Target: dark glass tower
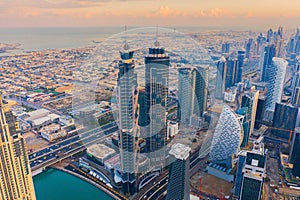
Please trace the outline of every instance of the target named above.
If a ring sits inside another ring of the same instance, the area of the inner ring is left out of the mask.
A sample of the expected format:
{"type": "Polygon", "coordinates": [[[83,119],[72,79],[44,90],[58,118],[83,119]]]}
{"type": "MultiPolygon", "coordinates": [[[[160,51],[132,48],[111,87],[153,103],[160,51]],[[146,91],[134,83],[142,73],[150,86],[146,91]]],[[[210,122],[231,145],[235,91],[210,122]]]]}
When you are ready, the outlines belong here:
{"type": "Polygon", "coordinates": [[[246,152],[242,152],[239,156],[238,164],[237,169],[235,183],[235,187],[234,194],[237,198],[238,197],[240,196],[240,192],[242,184],[243,176],[243,170],[246,159],[246,152]]]}
{"type": "Polygon", "coordinates": [[[167,189],[167,193],[166,200],[173,200],[177,199],[184,200],[189,200],[190,198],[190,188],[189,190],[190,184],[190,172],[189,174],[190,168],[190,163],[189,154],[191,149],[183,144],[177,143],[172,146],[172,147],[170,151],[170,155],[172,156],[173,162],[172,162],[169,174],[169,180],[167,189]]]}
{"type": "Polygon", "coordinates": [[[296,160],[296,156],[300,155],[300,128],[296,128],[294,132],[293,137],[291,143],[291,147],[289,157],[289,162],[293,164],[294,164],[295,160],[296,160]]]}
{"type": "Polygon", "coordinates": [[[124,51],[120,52],[121,58],[119,62],[119,70],[117,84],[117,89],[118,111],[119,138],[120,160],[120,169],[122,181],[122,192],[125,194],[134,194],[136,191],[135,183],[136,161],[136,147],[135,149],[137,126],[136,110],[137,88],[137,80],[136,75],[134,71],[133,51],[129,51],[129,47],[127,42],[124,47],[124,51]]]}
{"type": "Polygon", "coordinates": [[[237,62],[237,75],[236,73],[235,83],[237,83],[242,81],[242,77],[244,62],[245,55],[245,51],[238,51],[237,62]]]}
{"type": "Polygon", "coordinates": [[[166,120],[168,108],[167,109],[168,90],[169,68],[170,62],[170,58],[165,51],[165,49],[159,47],[159,44],[156,40],[154,48],[149,48],[149,54],[145,58],[145,68],[146,106],[146,112],[149,123],[147,132],[146,145],[146,150],[150,157],[150,162],[151,166],[155,169],[160,170],[165,166],[165,148],[167,140],[167,122],[166,120]]]}
{"type": "Polygon", "coordinates": [[[276,51],[276,48],[274,44],[270,44],[266,46],[265,46],[264,50],[263,55],[261,74],[261,81],[263,82],[267,82],[268,80],[268,70],[271,68],[272,64],[272,60],[275,55],[276,51]]]}
{"type": "Polygon", "coordinates": [[[291,105],[282,103],[276,103],[272,126],[275,128],[279,128],[277,130],[275,129],[272,130],[272,134],[278,137],[288,140],[290,137],[290,132],[288,131],[293,131],[295,128],[299,126],[300,114],[300,109],[291,105]],[[278,130],[281,129],[283,130],[278,130]]]}

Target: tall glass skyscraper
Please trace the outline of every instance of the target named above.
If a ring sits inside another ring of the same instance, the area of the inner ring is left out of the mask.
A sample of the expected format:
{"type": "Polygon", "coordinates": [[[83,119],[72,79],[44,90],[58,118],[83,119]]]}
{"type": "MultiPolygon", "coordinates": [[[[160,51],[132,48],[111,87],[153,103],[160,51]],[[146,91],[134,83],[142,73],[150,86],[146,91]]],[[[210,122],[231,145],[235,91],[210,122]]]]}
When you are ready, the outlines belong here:
{"type": "Polygon", "coordinates": [[[198,67],[184,68],[180,68],[178,71],[178,115],[182,124],[189,124],[191,116],[194,115],[198,117],[202,117],[204,112],[207,110],[208,86],[208,66],[196,66],[198,67]]]}
{"type": "Polygon", "coordinates": [[[146,105],[146,112],[147,116],[150,121],[148,126],[146,142],[146,150],[150,157],[150,162],[151,166],[155,169],[161,170],[165,165],[165,148],[167,140],[167,122],[166,120],[168,108],[167,109],[168,89],[170,57],[166,52],[164,48],[160,48],[158,43],[156,40],[154,48],[149,48],[149,54],[145,58],[145,69],[146,105]]]}
{"type": "Polygon", "coordinates": [[[224,95],[224,92],[226,88],[225,82],[226,83],[227,66],[227,62],[225,58],[226,57],[221,57],[217,64],[217,69],[216,84],[215,97],[218,99],[223,99],[224,95]]]}
{"type": "Polygon", "coordinates": [[[236,73],[235,83],[237,83],[242,81],[242,77],[244,62],[245,55],[245,51],[238,51],[237,62],[237,75],[236,73]]]}
{"type": "Polygon", "coordinates": [[[264,51],[262,56],[261,65],[261,81],[263,82],[267,82],[268,78],[269,71],[271,67],[272,61],[272,60],[275,55],[276,48],[274,44],[269,44],[265,46],[264,51]]]}
{"type": "Polygon", "coordinates": [[[289,157],[289,162],[293,164],[296,160],[296,156],[300,156],[300,128],[298,127],[297,127],[294,132],[293,137],[291,143],[291,147],[289,157]]]}
{"type": "Polygon", "coordinates": [[[36,199],[28,157],[24,139],[20,133],[19,126],[15,116],[11,112],[8,107],[4,106],[2,99],[2,94],[0,94],[0,157],[0,200],[34,200],[36,199]]]}
{"type": "Polygon", "coordinates": [[[136,163],[137,155],[135,143],[136,143],[137,125],[136,111],[137,99],[137,80],[136,75],[134,72],[134,63],[133,58],[134,52],[129,50],[127,42],[124,47],[124,51],[120,52],[121,56],[121,60],[119,62],[119,71],[118,75],[117,86],[118,114],[119,138],[120,160],[120,169],[122,181],[122,190],[124,194],[135,194],[135,181],[136,163]]]}
{"type": "Polygon", "coordinates": [[[190,162],[189,155],[191,150],[190,147],[188,147],[182,144],[178,143],[176,143],[171,147],[170,154],[173,158],[173,162],[172,162],[169,174],[169,182],[167,188],[167,194],[166,199],[169,200],[173,200],[177,199],[184,200],[189,200],[190,198],[190,162]]]}
{"type": "Polygon", "coordinates": [[[267,81],[268,85],[268,89],[266,95],[266,107],[264,115],[264,120],[268,121],[272,121],[273,120],[273,116],[275,109],[275,104],[281,102],[282,92],[283,94],[284,81],[286,73],[288,62],[285,60],[281,58],[274,57],[272,60],[272,66],[268,71],[268,77],[267,81]]]}

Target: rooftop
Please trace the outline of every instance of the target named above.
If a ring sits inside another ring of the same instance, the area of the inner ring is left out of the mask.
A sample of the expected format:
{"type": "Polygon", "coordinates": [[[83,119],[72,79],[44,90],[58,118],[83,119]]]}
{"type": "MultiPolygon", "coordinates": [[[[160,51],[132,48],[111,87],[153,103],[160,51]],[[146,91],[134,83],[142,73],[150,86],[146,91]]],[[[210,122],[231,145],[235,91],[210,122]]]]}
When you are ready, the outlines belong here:
{"type": "Polygon", "coordinates": [[[115,150],[111,149],[113,148],[110,148],[103,144],[94,144],[90,146],[87,149],[87,153],[93,156],[94,156],[99,159],[103,159],[103,158],[107,157],[107,156],[115,153],[115,150]]]}
{"type": "Polygon", "coordinates": [[[191,150],[191,148],[182,144],[178,143],[174,144],[171,148],[171,149],[169,153],[174,156],[178,159],[185,160],[189,157],[189,153],[191,150]]]}

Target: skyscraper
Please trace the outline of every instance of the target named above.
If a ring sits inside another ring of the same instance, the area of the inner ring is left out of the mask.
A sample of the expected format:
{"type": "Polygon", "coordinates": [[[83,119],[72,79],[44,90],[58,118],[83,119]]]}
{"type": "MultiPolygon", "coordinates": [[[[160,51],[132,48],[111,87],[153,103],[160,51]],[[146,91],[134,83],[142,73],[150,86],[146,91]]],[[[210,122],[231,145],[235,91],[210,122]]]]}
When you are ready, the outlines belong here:
{"type": "Polygon", "coordinates": [[[283,27],[281,26],[279,26],[277,33],[275,42],[276,48],[275,58],[276,57],[281,57],[281,59],[284,55],[284,46],[283,31],[283,27]]]}
{"type": "Polygon", "coordinates": [[[250,116],[250,120],[249,137],[253,132],[255,124],[257,109],[258,105],[259,91],[255,90],[255,88],[253,87],[250,92],[245,94],[242,98],[242,107],[248,107],[250,116]]]}
{"type": "Polygon", "coordinates": [[[295,129],[291,143],[291,147],[289,157],[289,162],[293,164],[294,164],[295,160],[296,160],[296,156],[300,155],[300,128],[298,127],[296,128],[295,129]]]}
{"type": "Polygon", "coordinates": [[[217,69],[216,84],[215,97],[218,99],[223,99],[225,89],[226,85],[225,85],[227,70],[227,63],[225,57],[221,57],[217,64],[217,69]]]}
{"type": "Polygon", "coordinates": [[[15,116],[11,112],[8,107],[4,106],[2,99],[2,94],[0,94],[0,122],[1,126],[0,133],[0,197],[1,200],[35,200],[35,194],[34,189],[28,157],[24,139],[20,133],[19,126],[15,116]]]}
{"type": "Polygon", "coordinates": [[[129,46],[126,42],[124,46],[124,51],[120,51],[121,59],[118,64],[119,70],[117,84],[117,93],[118,107],[119,111],[118,114],[119,138],[120,160],[120,169],[122,181],[122,190],[124,194],[135,194],[135,187],[136,157],[137,157],[135,144],[137,129],[136,107],[137,103],[137,80],[136,75],[134,72],[134,65],[133,56],[134,52],[129,50],[129,46]]]}
{"type": "Polygon", "coordinates": [[[222,46],[222,53],[224,53],[228,54],[230,51],[230,43],[226,42],[227,43],[223,43],[222,46]]]}
{"type": "Polygon", "coordinates": [[[276,103],[280,103],[283,91],[285,75],[286,75],[286,71],[288,63],[287,61],[281,58],[274,57],[272,60],[272,64],[271,67],[268,72],[268,77],[267,81],[268,85],[268,89],[266,95],[266,109],[264,115],[264,120],[268,121],[272,121],[276,103]]]}
{"type": "Polygon", "coordinates": [[[266,158],[264,150],[263,143],[256,141],[252,150],[253,151],[247,152],[245,164],[243,171],[242,185],[241,187],[240,196],[240,200],[260,200],[262,195],[263,185],[266,174],[265,175],[266,169],[266,158]]]}
{"type": "Polygon", "coordinates": [[[167,139],[167,123],[166,119],[167,115],[168,84],[170,59],[164,48],[160,48],[157,40],[155,43],[155,47],[149,49],[149,54],[145,58],[145,77],[146,81],[145,85],[146,89],[146,112],[147,116],[150,121],[147,132],[146,145],[146,149],[150,156],[151,167],[160,170],[164,167],[165,161],[165,147],[167,139]]]}
{"type": "Polygon", "coordinates": [[[299,126],[300,120],[300,109],[299,107],[295,107],[289,104],[283,103],[276,103],[272,126],[275,128],[279,128],[278,129],[274,129],[272,130],[272,134],[278,137],[286,140],[290,139],[291,136],[289,131],[293,131],[295,128],[299,126]]]}
{"type": "Polygon", "coordinates": [[[192,82],[193,84],[192,77],[192,68],[180,68],[178,71],[178,118],[179,118],[182,125],[185,124],[189,124],[191,113],[192,115],[193,110],[191,106],[192,106],[193,101],[192,97],[193,89],[192,82]]]}
{"type": "Polygon", "coordinates": [[[190,172],[189,174],[190,168],[190,163],[189,154],[191,149],[183,144],[177,143],[171,147],[171,149],[169,153],[173,156],[173,162],[172,162],[169,174],[169,182],[167,188],[167,194],[166,199],[169,200],[179,199],[182,200],[189,200],[190,198],[190,172]]]}
{"type": "Polygon", "coordinates": [[[204,113],[207,109],[208,88],[208,66],[198,66],[194,68],[192,72],[193,74],[193,85],[192,83],[193,91],[193,99],[192,97],[193,103],[193,114],[199,117],[202,117],[204,113]]]}
{"type": "Polygon", "coordinates": [[[236,60],[228,59],[227,57],[226,62],[227,69],[226,74],[225,85],[225,89],[232,87],[236,83],[238,71],[237,66],[238,68],[238,61],[236,60]]]}
{"type": "Polygon", "coordinates": [[[300,71],[298,71],[293,75],[292,88],[292,97],[291,102],[294,106],[298,106],[299,108],[300,104],[300,71]]]}
{"type": "Polygon", "coordinates": [[[261,61],[261,81],[263,82],[267,82],[268,78],[268,71],[270,70],[272,62],[272,60],[275,55],[275,53],[276,49],[274,44],[269,44],[265,46],[261,61]]]}
{"type": "Polygon", "coordinates": [[[237,110],[236,111],[237,114],[241,116],[243,116],[243,120],[242,124],[243,130],[243,139],[241,144],[240,147],[246,147],[248,142],[250,129],[250,112],[248,107],[243,107],[237,110]]]}
{"type": "Polygon", "coordinates": [[[242,81],[242,77],[244,62],[245,55],[245,51],[238,51],[237,62],[237,71],[235,81],[235,83],[241,82],[242,81]]]}
{"type": "Polygon", "coordinates": [[[241,122],[242,117],[240,117],[232,111],[230,107],[226,105],[224,105],[223,109],[219,118],[213,137],[210,149],[210,154],[209,152],[210,159],[213,163],[222,165],[228,168],[232,168],[233,155],[237,153],[239,149],[242,142],[244,133],[243,132],[243,128],[241,122]]]}
{"type": "Polygon", "coordinates": [[[246,151],[242,151],[239,155],[239,157],[238,161],[236,174],[235,185],[234,195],[237,197],[241,196],[240,195],[242,183],[243,177],[243,169],[245,164],[247,152],[246,151]]]}

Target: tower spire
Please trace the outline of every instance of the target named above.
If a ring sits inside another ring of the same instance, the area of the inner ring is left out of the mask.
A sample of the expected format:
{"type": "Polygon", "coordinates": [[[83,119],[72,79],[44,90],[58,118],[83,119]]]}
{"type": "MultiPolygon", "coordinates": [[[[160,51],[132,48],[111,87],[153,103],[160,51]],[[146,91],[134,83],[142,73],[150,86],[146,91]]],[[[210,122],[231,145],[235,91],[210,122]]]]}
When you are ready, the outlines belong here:
{"type": "Polygon", "coordinates": [[[156,41],[154,42],[154,46],[157,47],[159,47],[160,43],[158,41],[158,25],[156,25],[156,41]]]}
{"type": "Polygon", "coordinates": [[[125,24],[125,34],[124,47],[123,46],[124,50],[129,50],[129,46],[127,42],[127,27],[125,24]]]}

